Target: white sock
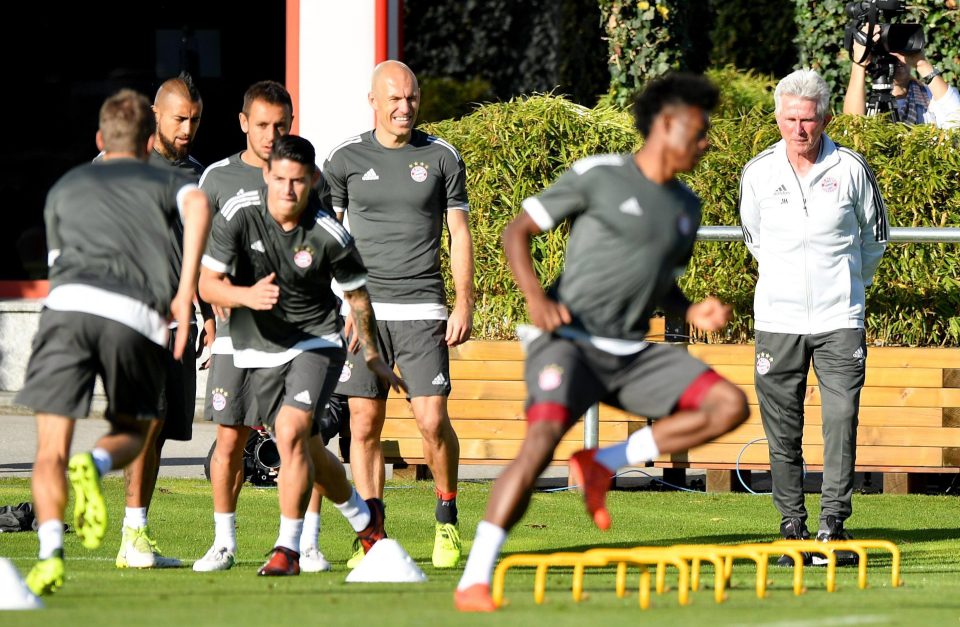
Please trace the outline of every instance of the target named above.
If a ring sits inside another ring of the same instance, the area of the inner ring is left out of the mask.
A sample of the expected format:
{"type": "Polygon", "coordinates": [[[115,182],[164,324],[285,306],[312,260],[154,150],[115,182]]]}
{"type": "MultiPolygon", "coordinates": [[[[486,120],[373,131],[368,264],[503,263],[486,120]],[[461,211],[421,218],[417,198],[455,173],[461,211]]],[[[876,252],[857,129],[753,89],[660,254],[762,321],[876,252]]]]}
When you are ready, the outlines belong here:
{"type": "Polygon", "coordinates": [[[651,461],[659,457],[660,452],[654,440],[651,427],[648,426],[632,434],[627,440],[626,453],[627,461],[629,465],[637,465],[651,461]]]}
{"type": "Polygon", "coordinates": [[[91,453],[93,459],[96,467],[101,477],[105,476],[113,467],[111,454],[103,448],[97,447],[92,450],[91,453]]]}
{"type": "Polygon", "coordinates": [[[299,542],[300,552],[302,555],[309,548],[318,547],[318,537],[320,529],[320,513],[316,512],[306,511],[304,518],[303,527],[299,542]]]}
{"type": "Polygon", "coordinates": [[[63,522],[60,520],[49,520],[38,526],[39,550],[38,556],[40,560],[48,559],[53,556],[54,552],[63,548],[63,522]]]}
{"type": "Polygon", "coordinates": [[[628,465],[627,454],[627,440],[598,450],[595,455],[595,460],[612,472],[614,472],[623,467],[628,465]]]}
{"type": "Polygon", "coordinates": [[[347,520],[355,532],[361,531],[369,525],[370,521],[370,514],[369,507],[366,503],[359,495],[355,489],[353,489],[351,497],[345,502],[341,504],[334,504],[347,520]]]}
{"type": "Polygon", "coordinates": [[[147,509],[142,507],[125,507],[125,517],[123,523],[124,527],[129,527],[135,529],[140,529],[147,526],[147,509]]]}
{"type": "Polygon", "coordinates": [[[300,538],[303,526],[303,519],[293,519],[287,518],[281,515],[280,520],[280,530],[275,546],[285,547],[293,551],[298,551],[300,538]]]}
{"type": "Polygon", "coordinates": [[[491,523],[482,520],[478,525],[466,566],[457,588],[463,589],[476,584],[490,584],[492,577],[493,570],[506,537],[506,531],[491,523]]]}
{"type": "Polygon", "coordinates": [[[222,513],[214,512],[215,532],[214,546],[226,548],[235,553],[237,548],[236,535],[236,512],[222,513]]]}

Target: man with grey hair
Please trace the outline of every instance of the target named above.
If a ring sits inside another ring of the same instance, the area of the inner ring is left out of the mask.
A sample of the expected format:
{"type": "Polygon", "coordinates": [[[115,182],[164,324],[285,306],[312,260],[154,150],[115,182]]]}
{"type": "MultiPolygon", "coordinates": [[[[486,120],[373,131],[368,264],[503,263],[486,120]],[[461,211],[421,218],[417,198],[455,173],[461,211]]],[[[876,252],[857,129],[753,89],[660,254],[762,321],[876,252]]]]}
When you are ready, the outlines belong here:
{"type": "MultiPolygon", "coordinates": [[[[837,145],[823,132],[829,120],[829,90],[824,79],[812,70],[797,70],[780,81],[775,91],[776,118],[782,139],[745,164],[741,177],[739,206],[745,243],[758,264],[759,274],[754,300],[756,368],[755,380],[764,430],[768,441],[774,503],[781,515],[781,534],[788,539],[808,539],[803,490],[804,461],[802,451],[806,382],[811,361],[819,382],[823,439],[823,479],[818,541],[849,539],[843,523],[852,513],[851,503],[855,466],[859,397],[865,376],[866,347],[864,326],[865,288],[870,285],[886,245],[888,235],[887,212],[872,171],[860,154],[837,145]]],[[[838,563],[857,561],[854,553],[838,552],[838,563]]],[[[805,562],[819,565],[827,560],[805,554],[805,562]]],[[[792,558],[782,556],[779,565],[792,566],[792,558]]]]}

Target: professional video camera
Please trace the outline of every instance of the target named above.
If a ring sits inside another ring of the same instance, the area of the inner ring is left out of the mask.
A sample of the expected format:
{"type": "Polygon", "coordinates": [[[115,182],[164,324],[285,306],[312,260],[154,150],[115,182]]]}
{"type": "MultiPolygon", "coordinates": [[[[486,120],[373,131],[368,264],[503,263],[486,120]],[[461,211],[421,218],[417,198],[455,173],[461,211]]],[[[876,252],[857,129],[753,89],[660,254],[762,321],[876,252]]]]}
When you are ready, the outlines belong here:
{"type": "Polygon", "coordinates": [[[865,0],[848,3],[844,10],[850,19],[845,27],[844,44],[854,62],[861,63],[869,56],[870,62],[867,69],[872,81],[871,93],[868,99],[866,113],[871,116],[880,113],[890,113],[893,121],[900,121],[892,94],[893,80],[898,61],[891,53],[911,54],[922,51],[925,45],[925,39],[921,24],[912,23],[898,24],[889,23],[893,18],[906,12],[906,0],[865,0]],[[864,52],[861,58],[855,58],[853,49],[854,41],[864,46],[864,52]]]}

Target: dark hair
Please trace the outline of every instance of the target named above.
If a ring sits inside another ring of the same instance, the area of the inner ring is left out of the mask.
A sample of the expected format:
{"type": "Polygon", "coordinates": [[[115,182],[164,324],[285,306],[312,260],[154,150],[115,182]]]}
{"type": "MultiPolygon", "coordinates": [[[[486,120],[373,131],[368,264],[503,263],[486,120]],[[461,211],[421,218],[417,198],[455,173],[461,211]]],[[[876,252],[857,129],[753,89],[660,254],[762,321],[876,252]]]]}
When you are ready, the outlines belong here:
{"type": "Polygon", "coordinates": [[[646,84],[642,92],[636,96],[633,108],[636,128],[644,137],[648,137],[654,118],[667,106],[679,104],[698,107],[707,112],[711,111],[717,104],[719,97],[719,91],[710,80],[701,75],[687,73],[671,72],[646,84]]]}
{"type": "Polygon", "coordinates": [[[308,166],[311,172],[316,172],[316,153],[312,143],[302,137],[288,134],[277,138],[274,142],[268,159],[269,167],[272,167],[274,161],[286,159],[308,166]]]}
{"type": "Polygon", "coordinates": [[[273,80],[268,80],[255,83],[248,88],[244,95],[242,112],[248,116],[252,103],[256,100],[262,100],[270,104],[285,106],[293,113],[293,105],[291,97],[289,93],[283,85],[273,80]]]}
{"type": "Polygon", "coordinates": [[[147,143],[156,128],[156,121],[147,97],[131,89],[122,89],[105,100],[99,112],[99,127],[106,152],[145,152],[147,143]]]}
{"type": "Polygon", "coordinates": [[[189,96],[191,102],[200,102],[202,99],[199,90],[195,84],[192,76],[189,72],[183,71],[174,79],[181,83],[189,96]]]}

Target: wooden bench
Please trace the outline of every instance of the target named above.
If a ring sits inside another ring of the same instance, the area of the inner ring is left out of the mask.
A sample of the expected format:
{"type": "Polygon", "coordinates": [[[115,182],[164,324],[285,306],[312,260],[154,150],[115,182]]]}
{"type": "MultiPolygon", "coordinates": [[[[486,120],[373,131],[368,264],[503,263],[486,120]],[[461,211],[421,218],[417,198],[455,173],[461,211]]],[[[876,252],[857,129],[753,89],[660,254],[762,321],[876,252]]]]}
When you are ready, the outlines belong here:
{"type": "MultiPolygon", "coordinates": [[[[925,473],[956,473],[960,464],[960,351],[953,349],[871,347],[868,352],[866,383],[861,396],[860,426],[858,432],[857,471],[884,473],[884,490],[890,492],[919,491],[925,473]]],[[[471,341],[451,352],[452,391],[448,409],[460,440],[461,463],[504,465],[515,457],[525,433],[523,357],[517,341],[471,341]]],[[[735,489],[733,474],[739,456],[741,471],[769,470],[766,441],[752,442],[764,437],[753,383],[754,353],[753,345],[690,345],[688,350],[744,390],[751,404],[751,416],[744,425],[717,440],[684,453],[660,458],[653,465],[666,469],[707,469],[708,490],[735,489]]],[[[383,433],[385,455],[393,461],[416,465],[423,464],[422,442],[408,403],[394,395],[387,402],[387,418],[383,433]]],[[[805,403],[804,453],[808,471],[822,470],[822,444],[819,391],[811,368],[805,403]]],[[[647,424],[646,420],[606,406],[600,406],[600,446],[615,443],[647,424]]],[[[583,429],[573,428],[556,451],[555,463],[564,464],[571,454],[583,446],[583,429]]]]}

